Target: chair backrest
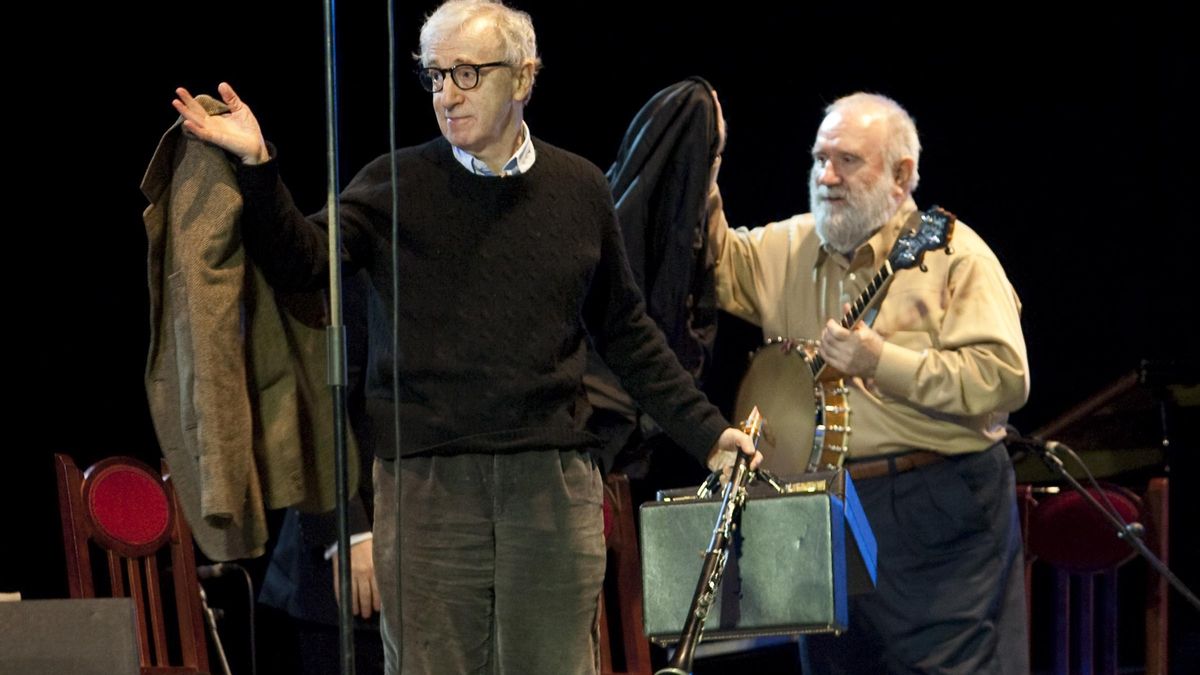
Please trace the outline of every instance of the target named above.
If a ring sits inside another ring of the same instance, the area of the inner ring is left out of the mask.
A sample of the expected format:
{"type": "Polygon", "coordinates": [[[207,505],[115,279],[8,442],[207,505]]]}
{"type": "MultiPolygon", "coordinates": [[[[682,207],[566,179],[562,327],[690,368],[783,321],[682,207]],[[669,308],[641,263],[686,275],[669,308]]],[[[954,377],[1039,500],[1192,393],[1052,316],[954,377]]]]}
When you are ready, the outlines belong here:
{"type": "MultiPolygon", "coordinates": [[[[1053,637],[1052,672],[1056,674],[1077,673],[1115,674],[1118,669],[1117,581],[1119,568],[1135,556],[1131,546],[1117,538],[1113,528],[1076,493],[1068,490],[1040,498],[1027,484],[1017,486],[1026,550],[1027,610],[1033,593],[1049,593],[1053,609],[1049,626],[1053,637]],[[1030,567],[1035,560],[1052,567],[1052,589],[1033,589],[1030,567]]],[[[1167,508],[1168,485],[1167,478],[1152,478],[1142,496],[1117,485],[1102,484],[1100,490],[1088,489],[1095,498],[1102,493],[1127,522],[1139,521],[1146,527],[1142,540],[1154,554],[1166,563],[1168,546],[1167,508]]],[[[1167,668],[1167,580],[1147,570],[1145,597],[1145,672],[1165,675],[1167,668]]],[[[1041,618],[1030,612],[1031,640],[1041,618]]]]}
{"type": "Polygon", "coordinates": [[[191,532],[181,512],[165,463],[161,475],[144,463],[129,457],[112,457],[99,461],[82,473],[69,456],[56,453],[55,461],[70,593],[71,598],[131,597],[138,622],[138,636],[142,673],[169,674],[208,673],[208,658],[191,532]],[[99,597],[92,559],[93,550],[106,561],[107,574],[99,597]],[[174,621],[168,621],[169,612],[165,608],[174,607],[174,621]],[[173,589],[169,596],[164,589],[173,589]]]}
{"type": "Polygon", "coordinates": [[[607,564],[600,611],[601,675],[649,675],[651,671],[650,651],[644,628],[641,565],[634,511],[628,478],[624,474],[612,473],[607,476],[605,484],[605,507],[611,514],[611,525],[606,528],[607,564]]]}

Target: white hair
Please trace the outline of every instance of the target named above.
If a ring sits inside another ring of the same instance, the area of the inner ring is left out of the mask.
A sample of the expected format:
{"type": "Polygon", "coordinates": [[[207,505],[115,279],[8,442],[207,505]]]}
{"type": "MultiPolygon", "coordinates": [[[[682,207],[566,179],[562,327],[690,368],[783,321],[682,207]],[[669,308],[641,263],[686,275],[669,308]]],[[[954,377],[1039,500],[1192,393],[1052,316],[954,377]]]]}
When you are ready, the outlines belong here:
{"type": "Polygon", "coordinates": [[[887,125],[887,141],[884,150],[885,160],[889,169],[894,171],[901,160],[910,156],[913,161],[913,168],[907,184],[902,187],[910,194],[915,191],[919,182],[919,160],[921,147],[915,123],[907,111],[893,99],[879,94],[858,92],[838,99],[825,108],[826,115],[847,108],[866,106],[882,111],[887,125]]]}
{"type": "Polygon", "coordinates": [[[420,31],[420,61],[428,63],[430,49],[437,42],[457,32],[476,19],[485,17],[492,20],[504,54],[504,61],[517,67],[527,61],[533,61],[535,75],[542,65],[537,49],[536,37],[531,18],[528,13],[505,6],[500,0],[447,0],[428,16],[420,31]]]}

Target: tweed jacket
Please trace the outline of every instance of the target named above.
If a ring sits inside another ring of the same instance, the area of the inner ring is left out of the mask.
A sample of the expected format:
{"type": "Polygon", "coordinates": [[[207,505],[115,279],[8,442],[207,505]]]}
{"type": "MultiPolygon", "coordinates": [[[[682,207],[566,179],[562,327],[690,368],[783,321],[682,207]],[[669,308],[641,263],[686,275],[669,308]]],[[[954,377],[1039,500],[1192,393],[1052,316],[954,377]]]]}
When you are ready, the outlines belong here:
{"type": "MultiPolygon", "coordinates": [[[[261,556],[267,536],[265,509],[295,506],[312,511],[330,510],[334,502],[330,395],[325,383],[324,306],[322,293],[277,296],[244,254],[238,223],[242,205],[234,169],[224,151],[187,135],[179,121],[164,134],[140,186],[150,203],[143,214],[147,233],[151,332],[145,383],[156,434],[196,541],[205,555],[216,561],[261,556]]],[[[197,97],[214,115],[225,112],[224,105],[208,97],[197,97]]],[[[351,438],[351,484],[357,483],[358,463],[351,438]]]]}

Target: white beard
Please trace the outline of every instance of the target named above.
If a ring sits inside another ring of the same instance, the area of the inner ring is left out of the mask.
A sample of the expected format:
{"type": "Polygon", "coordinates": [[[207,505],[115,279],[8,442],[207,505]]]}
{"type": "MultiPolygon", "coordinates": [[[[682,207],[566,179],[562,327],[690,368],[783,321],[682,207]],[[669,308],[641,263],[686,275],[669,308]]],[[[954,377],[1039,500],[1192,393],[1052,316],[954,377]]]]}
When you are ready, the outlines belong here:
{"type": "Polygon", "coordinates": [[[822,243],[841,253],[848,254],[854,250],[886,223],[896,210],[890,195],[891,185],[886,177],[882,177],[873,184],[860,191],[849,190],[845,185],[831,187],[818,184],[815,169],[810,175],[809,189],[810,193],[810,209],[814,215],[817,233],[822,243]],[[837,207],[828,201],[828,197],[839,197],[846,201],[837,207]]]}

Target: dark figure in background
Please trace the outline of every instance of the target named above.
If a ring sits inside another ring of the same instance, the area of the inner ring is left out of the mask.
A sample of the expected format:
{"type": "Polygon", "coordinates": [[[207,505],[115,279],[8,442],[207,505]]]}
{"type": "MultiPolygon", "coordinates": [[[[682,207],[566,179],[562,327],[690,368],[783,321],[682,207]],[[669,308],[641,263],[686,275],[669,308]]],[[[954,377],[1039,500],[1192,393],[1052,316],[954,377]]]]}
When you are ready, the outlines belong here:
{"type": "Polygon", "coordinates": [[[820,636],[808,639],[811,672],[864,673],[1026,673],[1028,668],[1022,556],[1012,468],[1003,441],[1007,416],[1027,400],[1029,379],[1017,297],[994,253],[973,230],[960,222],[954,228],[952,255],[934,252],[924,256],[928,271],[897,271],[872,326],[841,327],[839,319],[882,264],[916,206],[911,196],[917,185],[920,146],[913,120],[894,100],[861,92],[831,103],[811,149],[810,212],[754,229],[728,228],[715,182],[710,199],[710,240],[717,257],[717,290],[720,307],[763,328],[763,335],[820,340],[819,351],[829,365],[846,375],[851,388],[852,429],[847,464],[878,542],[878,589],[851,601],[849,631],[839,638],[820,636]]]}
{"type": "MultiPolygon", "coordinates": [[[[596,617],[605,564],[601,478],[593,454],[601,443],[584,429],[589,411],[582,384],[589,338],[638,403],[684,448],[714,469],[731,463],[739,450],[761,461],[748,437],[730,425],[696,388],[650,319],[628,268],[605,177],[588,161],[534,138],[522,118],[540,61],[530,16],[487,0],[450,0],[430,15],[421,31],[419,80],[429,92],[442,137],[397,152],[400,199],[398,257],[394,261],[389,155],[366,165],[341,194],[341,224],[347,269],[366,269],[385,306],[397,308],[399,340],[400,352],[372,361],[381,385],[367,392],[367,414],[382,431],[395,413],[402,420],[398,447],[376,441],[374,554],[383,607],[382,631],[389,673],[588,673],[597,670],[596,617]],[[393,360],[399,369],[399,400],[391,400],[393,360]],[[394,273],[399,273],[399,297],[391,293],[394,273]]],[[[327,276],[325,212],[305,219],[280,181],[278,164],[250,110],[226,83],[218,88],[231,114],[210,117],[182,87],[174,104],[189,131],[240,158],[238,181],[245,201],[242,225],[246,247],[272,283],[284,289],[320,286],[327,276]]]]}
{"type": "MultiPolygon", "coordinates": [[[[295,661],[280,664],[286,671],[312,675],[325,675],[339,671],[341,662],[338,608],[336,524],[334,512],[316,514],[287,509],[259,596],[259,602],[286,613],[292,620],[290,633],[295,661]]],[[[381,312],[386,312],[370,289],[369,278],[361,272],[343,284],[343,307],[346,327],[347,371],[347,412],[350,426],[359,441],[360,478],[358,491],[349,499],[350,550],[356,672],[365,675],[384,672],[383,648],[379,630],[380,597],[374,573],[372,528],[374,493],[370,477],[374,455],[365,404],[369,338],[368,316],[377,321],[381,312]]]]}
{"type": "MultiPolygon", "coordinates": [[[[717,325],[717,309],[711,256],[706,238],[709,170],[719,150],[717,114],[709,83],[696,76],[661,89],[636,113],[625,134],[615,160],[607,174],[634,280],[646,298],[647,313],[663,332],[673,352],[702,388],[711,360],[717,325]]],[[[650,416],[641,411],[613,373],[592,350],[584,382],[594,412],[589,425],[605,442],[605,468],[623,472],[630,478],[636,504],[651,498],[658,489],[699,484],[708,471],[674,443],[650,416]]]]}

